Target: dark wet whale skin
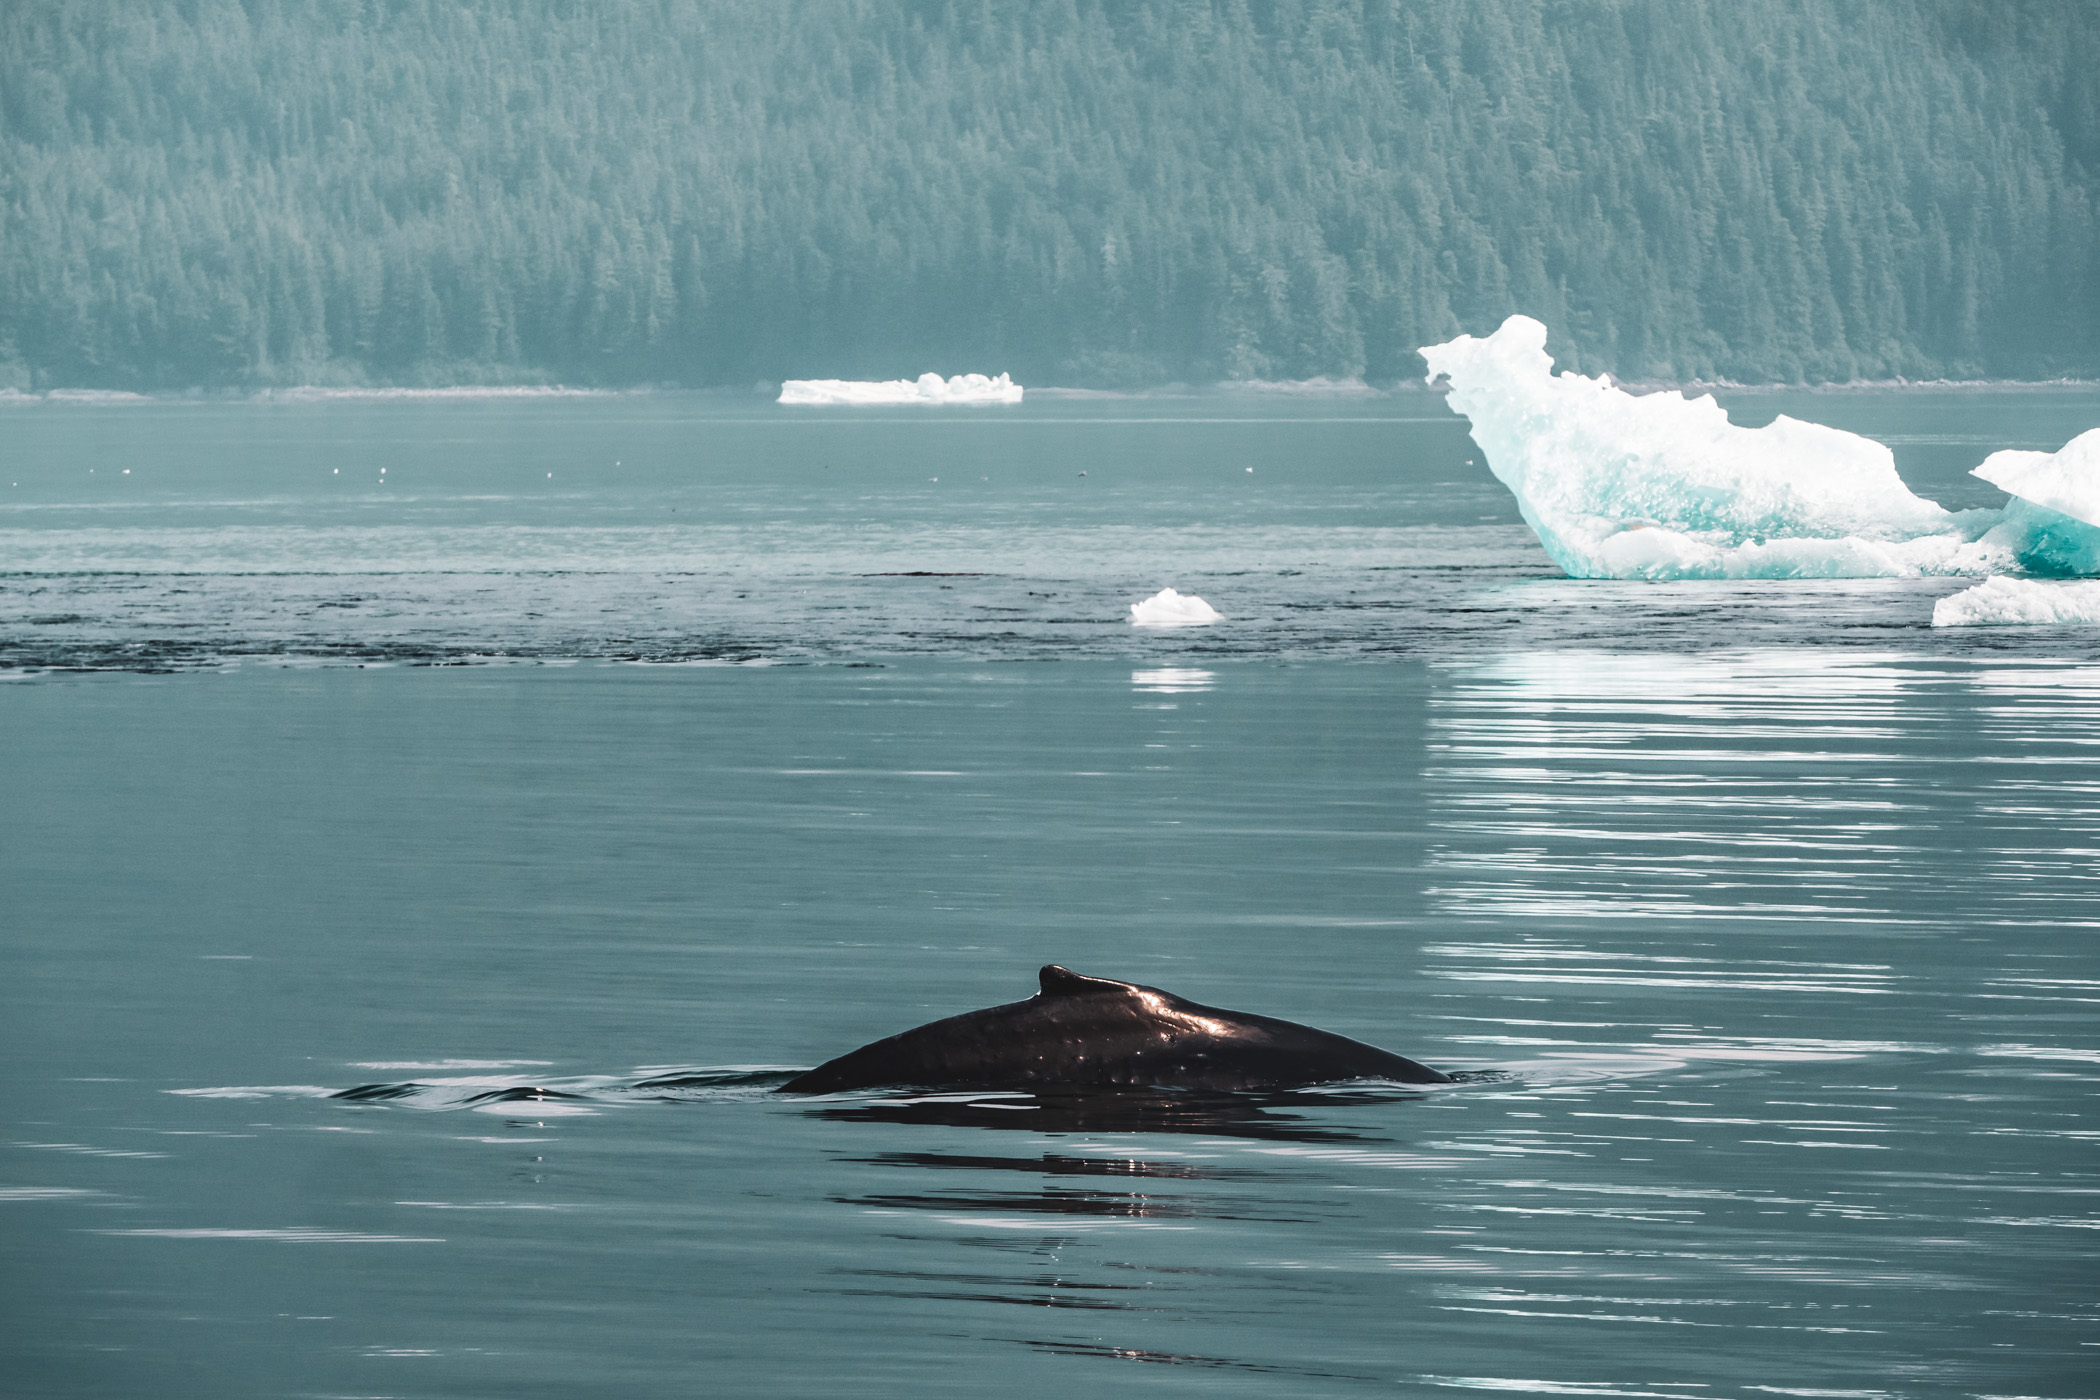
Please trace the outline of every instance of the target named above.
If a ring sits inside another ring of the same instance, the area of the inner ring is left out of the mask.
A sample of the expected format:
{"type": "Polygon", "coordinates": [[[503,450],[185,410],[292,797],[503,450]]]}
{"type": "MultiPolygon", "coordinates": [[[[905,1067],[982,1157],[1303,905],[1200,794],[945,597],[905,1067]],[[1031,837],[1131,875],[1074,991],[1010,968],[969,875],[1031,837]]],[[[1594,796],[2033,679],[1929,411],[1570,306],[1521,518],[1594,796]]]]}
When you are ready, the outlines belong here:
{"type": "Polygon", "coordinates": [[[1276,1089],[1360,1079],[1380,1079],[1412,1084],[1452,1082],[1440,1071],[1364,1043],[1288,1021],[1200,1005],[1152,987],[1081,975],[1051,964],[1040,969],[1040,993],[1026,1000],[945,1018],[863,1046],[782,1084],[777,1093],[818,1094],[893,1085],[982,1088],[1076,1087],[1080,1088],[1151,1087],[1226,1090],[1276,1089]]]}

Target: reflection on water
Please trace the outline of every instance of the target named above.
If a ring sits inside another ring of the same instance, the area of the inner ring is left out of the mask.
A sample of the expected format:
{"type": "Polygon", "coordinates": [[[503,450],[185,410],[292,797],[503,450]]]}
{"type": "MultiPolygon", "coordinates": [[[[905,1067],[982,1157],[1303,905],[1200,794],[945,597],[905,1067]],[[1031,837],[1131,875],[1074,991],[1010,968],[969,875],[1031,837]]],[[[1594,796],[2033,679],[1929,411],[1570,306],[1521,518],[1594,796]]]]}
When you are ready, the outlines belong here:
{"type": "Polygon", "coordinates": [[[939,1213],[980,1212],[995,1216],[1034,1215],[1105,1217],[1124,1219],[1219,1219],[1276,1218],[1251,1216],[1191,1198],[1153,1192],[1117,1192],[1066,1189],[1022,1194],[959,1190],[913,1195],[868,1195],[832,1197],[837,1203],[880,1210],[902,1209],[931,1211],[939,1213]]]}
{"type": "Polygon", "coordinates": [[[1416,1096],[1397,1091],[1390,1096],[1289,1094],[1209,1093],[1198,1091],[1087,1092],[1068,1093],[960,1094],[858,1101],[810,1109],[811,1115],[833,1121],[932,1125],[1054,1134],[1193,1134],[1285,1141],[1348,1141],[1363,1136],[1363,1130],[1333,1124],[1330,1115],[1315,1115],[1307,1110],[1331,1108],[1344,1102],[1389,1102],[1416,1096]]]}
{"type": "MultiPolygon", "coordinates": [[[[794,1097],[811,1117],[828,1121],[903,1124],[1023,1131],[1039,1134],[1187,1134],[1294,1141],[1347,1141],[1378,1132],[1335,1125],[1330,1111],[1342,1107],[1386,1108],[1422,1097],[1422,1090],[1380,1087],[1255,1093],[1170,1089],[1076,1089],[1068,1091],[969,1091],[794,1097]]],[[[749,1103],[765,1099],[800,1071],[725,1069],[675,1072],[636,1080],[613,1076],[579,1076],[529,1084],[477,1075],[360,1085],[335,1091],[313,1086],[216,1087],[173,1090],[178,1096],[222,1098],[323,1097],[346,1103],[395,1105],[422,1109],[503,1112],[515,1104],[542,1115],[588,1114],[604,1108],[643,1103],[749,1103]]],[[[989,1167],[1001,1158],[926,1157],[920,1165],[969,1162],[989,1167]]],[[[1486,1083],[1502,1076],[1493,1071],[1464,1074],[1463,1080],[1486,1083]]],[[[912,1154],[891,1154],[884,1161],[920,1160],[912,1154]]]]}
{"type": "Polygon", "coordinates": [[[1210,688],[1136,699],[1131,664],[749,672],[481,671],[209,676],[9,690],[17,805],[0,813],[14,926],[7,1039],[17,1125],[0,1134],[0,1186],[24,1393],[215,1395],[231,1390],[279,1394],[676,1394],[700,1374],[730,1393],[1343,1395],[1488,1390],[1527,1395],[2073,1397],[2091,1394],[2100,1000],[2092,959],[2100,830],[2100,673],[2087,666],[1796,652],[1687,657],[1509,655],[1478,664],[1213,668],[1210,688]],[[774,1096],[790,1065],[999,995],[1051,959],[1323,1026],[1469,1073],[1461,1084],[1394,1093],[774,1096]]]}
{"type": "Polygon", "coordinates": [[[1131,676],[1132,687],[1140,692],[1170,694],[1201,692],[1210,688],[1215,680],[1215,672],[1192,668],[1170,667],[1134,671],[1131,676]]]}
{"type": "Polygon", "coordinates": [[[1047,1152],[1037,1156],[994,1156],[917,1152],[892,1152],[855,1160],[872,1166],[981,1171],[1008,1171],[1054,1176],[1138,1177],[1183,1180],[1216,1180],[1261,1174],[1243,1169],[1215,1168],[1180,1162],[1164,1162],[1114,1157],[1083,1157],[1047,1152]]]}
{"type": "Polygon", "coordinates": [[[1362,1374],[1353,1375],[1333,1370],[1310,1370],[1216,1357],[1067,1341],[1036,1339],[1017,1339],[1026,1347],[1049,1354],[1092,1358],[1105,1361],[1192,1367],[1201,1370],[1224,1370],[1262,1376],[1298,1376],[1320,1379],[1352,1381],[1376,1381],[1378,1376],[1362,1374]]]}
{"type": "Polygon", "coordinates": [[[1897,656],[1866,659],[1784,653],[1735,658],[1522,656],[1460,671],[1436,701],[1429,746],[1439,842],[1434,864],[1451,877],[1434,892],[1452,913],[1594,921],[1653,917],[1766,922],[1902,920],[1951,928],[1987,910],[1993,921],[2044,914],[2088,923],[2096,916],[2093,836],[2100,833],[2100,794],[2081,773],[2093,750],[2100,668],[1948,667],[1897,656]],[[2007,880],[2030,885],[2008,899],[2007,880]]]}

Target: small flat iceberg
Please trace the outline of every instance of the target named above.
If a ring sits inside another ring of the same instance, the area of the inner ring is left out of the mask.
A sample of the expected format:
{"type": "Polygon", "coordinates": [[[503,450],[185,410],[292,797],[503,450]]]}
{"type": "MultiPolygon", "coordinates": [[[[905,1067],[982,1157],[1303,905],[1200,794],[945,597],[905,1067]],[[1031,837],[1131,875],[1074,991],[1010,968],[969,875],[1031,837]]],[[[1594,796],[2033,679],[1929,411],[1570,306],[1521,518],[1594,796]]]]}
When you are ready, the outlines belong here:
{"type": "Polygon", "coordinates": [[[1977,472],[2020,497],[2004,510],[1949,511],[1904,487],[1888,446],[1856,434],[1783,416],[1756,430],[1733,425],[1711,395],[1629,394],[1604,379],[1553,372],[1543,323],[1514,315],[1488,338],[1465,336],[1421,350],[1433,380],[1448,376],[1452,407],[1465,415],[1494,475],[1510,488],[1549,556],[1573,577],[1626,579],[1890,577],[2016,573],[2100,574],[2100,434],[2089,433],[2056,454],[1997,453],[1977,472]]]}
{"type": "Polygon", "coordinates": [[[2100,581],[2045,582],[2007,577],[1991,577],[1977,585],[1936,601],[1932,616],[1933,627],[2032,625],[2100,625],[2100,581]]]}
{"type": "Polygon", "coordinates": [[[1199,597],[1181,595],[1171,586],[1148,598],[1130,605],[1132,625],[1147,627],[1170,627],[1208,625],[1222,620],[1222,615],[1199,597]]]}
{"type": "Polygon", "coordinates": [[[785,381],[778,402],[793,405],[858,406],[1019,404],[1025,391],[1004,372],[995,377],[971,373],[946,379],[929,372],[914,380],[871,381],[821,380],[785,381]]]}

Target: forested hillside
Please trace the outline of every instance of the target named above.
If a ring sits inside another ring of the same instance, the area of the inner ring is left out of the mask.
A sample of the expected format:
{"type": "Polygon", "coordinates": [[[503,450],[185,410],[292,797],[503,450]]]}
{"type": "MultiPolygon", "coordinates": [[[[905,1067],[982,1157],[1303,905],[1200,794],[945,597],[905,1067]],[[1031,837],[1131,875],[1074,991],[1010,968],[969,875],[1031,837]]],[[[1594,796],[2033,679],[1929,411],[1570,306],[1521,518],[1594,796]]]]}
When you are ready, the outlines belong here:
{"type": "Polygon", "coordinates": [[[2086,0],[1028,0],[720,0],[130,0],[0,5],[0,384],[146,387],[313,382],[747,383],[775,377],[1011,370],[1023,382],[1112,384],[1421,373],[1415,347],[1525,310],[1550,324],[1565,362],[1631,377],[1768,379],[2100,375],[2100,12],[2086,0]]]}

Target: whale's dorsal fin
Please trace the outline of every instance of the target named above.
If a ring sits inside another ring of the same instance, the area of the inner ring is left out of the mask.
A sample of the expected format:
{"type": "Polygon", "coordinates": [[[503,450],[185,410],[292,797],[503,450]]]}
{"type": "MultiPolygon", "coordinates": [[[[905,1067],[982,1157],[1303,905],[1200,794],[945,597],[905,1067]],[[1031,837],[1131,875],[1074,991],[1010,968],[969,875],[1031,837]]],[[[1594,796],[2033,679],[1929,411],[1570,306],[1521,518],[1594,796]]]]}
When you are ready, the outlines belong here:
{"type": "Polygon", "coordinates": [[[1084,976],[1059,965],[1051,964],[1041,968],[1039,972],[1040,994],[1047,998],[1099,995],[1129,991],[1129,984],[1107,979],[1084,976]]]}

